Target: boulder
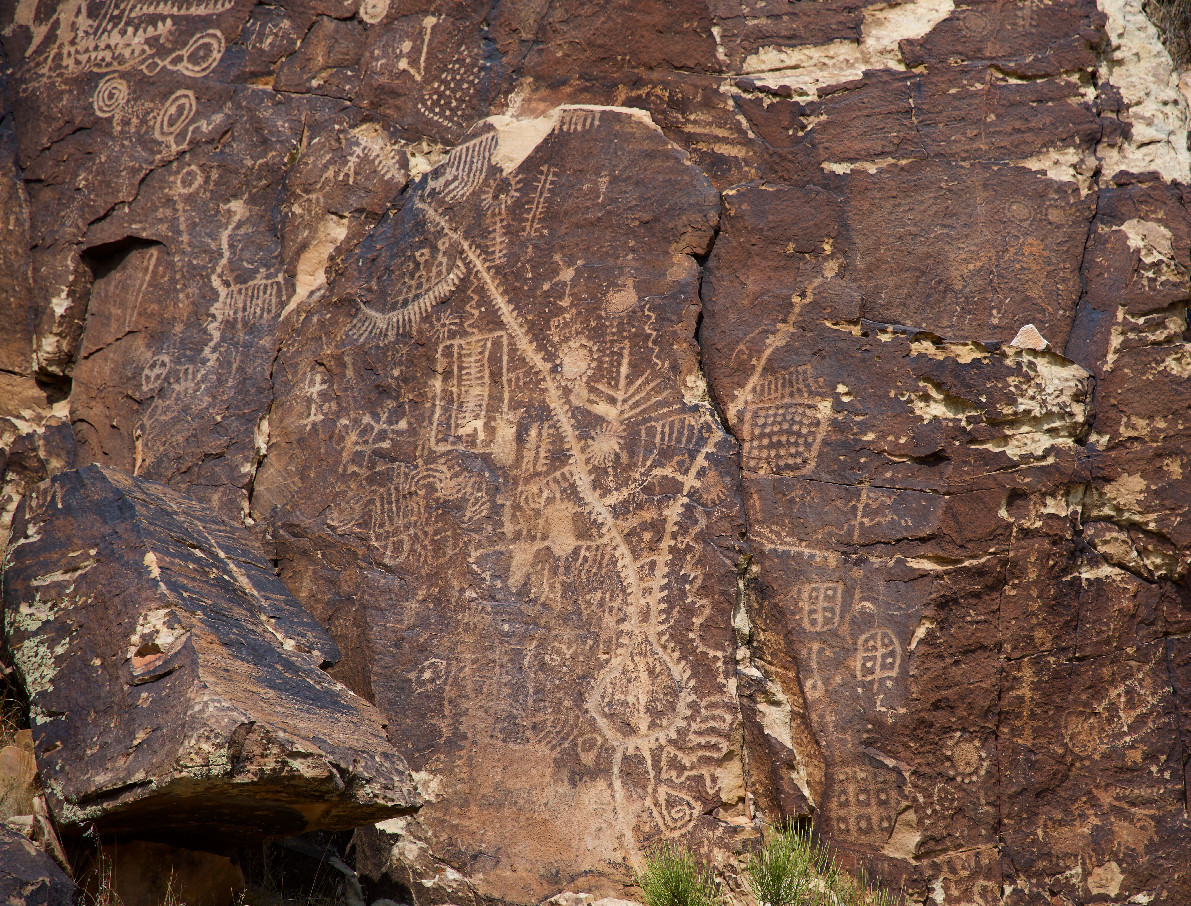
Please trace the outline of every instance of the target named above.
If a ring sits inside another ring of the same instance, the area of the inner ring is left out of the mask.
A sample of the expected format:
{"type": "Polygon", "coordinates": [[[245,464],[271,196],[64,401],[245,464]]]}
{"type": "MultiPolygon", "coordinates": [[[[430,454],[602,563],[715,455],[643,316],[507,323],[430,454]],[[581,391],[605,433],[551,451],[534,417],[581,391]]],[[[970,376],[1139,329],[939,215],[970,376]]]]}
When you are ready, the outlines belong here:
{"type": "Polygon", "coordinates": [[[81,893],[74,883],[50,857],[19,832],[0,824],[0,902],[8,906],[75,906],[83,901],[81,893]]]}
{"type": "Polygon", "coordinates": [[[374,708],[319,669],[338,658],[338,650],[319,624],[289,595],[249,534],[161,485],[97,465],[60,474],[34,489],[18,511],[3,578],[5,636],[29,699],[36,755],[51,811],[62,828],[76,831],[91,824],[102,831],[198,837],[215,833],[225,840],[344,828],[407,812],[418,806],[405,763],[386,740],[384,722],[374,708]]]}

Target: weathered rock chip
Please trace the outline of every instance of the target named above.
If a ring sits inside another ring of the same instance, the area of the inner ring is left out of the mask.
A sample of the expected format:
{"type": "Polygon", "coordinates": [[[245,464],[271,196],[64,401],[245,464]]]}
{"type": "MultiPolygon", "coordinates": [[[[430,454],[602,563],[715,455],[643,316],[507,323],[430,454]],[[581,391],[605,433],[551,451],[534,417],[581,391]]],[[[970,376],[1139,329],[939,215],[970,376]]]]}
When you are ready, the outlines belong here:
{"type": "Polygon", "coordinates": [[[81,891],[51,858],[20,833],[0,824],[0,902],[8,906],[74,906],[82,901],[81,891]]]}
{"type": "Polygon", "coordinates": [[[9,743],[0,747],[0,821],[5,821],[14,816],[31,816],[34,812],[34,797],[37,791],[37,771],[31,730],[23,729],[16,732],[9,743]]]}
{"type": "Polygon", "coordinates": [[[348,827],[408,811],[417,805],[404,762],[389,746],[378,713],[318,668],[339,654],[319,624],[292,599],[246,533],[157,483],[139,480],[103,466],[59,474],[34,490],[19,509],[4,571],[5,635],[30,701],[37,759],[53,815],[67,830],[93,824],[103,831],[187,835],[217,832],[223,836],[286,835],[311,829],[348,827]]]}

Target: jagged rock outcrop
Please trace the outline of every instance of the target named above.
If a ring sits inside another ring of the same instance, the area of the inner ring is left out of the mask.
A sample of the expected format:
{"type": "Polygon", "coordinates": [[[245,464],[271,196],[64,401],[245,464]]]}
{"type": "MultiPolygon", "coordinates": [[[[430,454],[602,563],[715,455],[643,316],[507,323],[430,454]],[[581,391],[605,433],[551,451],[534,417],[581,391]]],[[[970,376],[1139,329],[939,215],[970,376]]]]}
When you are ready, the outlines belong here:
{"type": "Polygon", "coordinates": [[[7,74],[0,103],[0,309],[0,532],[22,495],[57,471],[98,462],[167,485],[253,531],[278,565],[283,583],[345,651],[332,674],[381,710],[429,805],[359,834],[360,864],[407,887],[418,903],[623,896],[642,846],[671,835],[723,865],[769,820],[812,815],[835,850],[935,904],[1191,902],[1190,346],[1187,326],[1191,185],[1187,74],[1180,81],[1141,0],[826,0],[817,3],[317,0],[282,6],[239,0],[119,4],[20,1],[0,11],[7,74]]]}
{"type": "Polygon", "coordinates": [[[335,644],[287,592],[247,533],[158,484],[95,465],[57,475],[33,490],[18,509],[3,575],[4,636],[29,699],[36,757],[51,811],[60,827],[188,838],[232,840],[350,827],[412,811],[418,803],[404,760],[387,744],[380,714],[318,668],[339,657],[335,644]]]}

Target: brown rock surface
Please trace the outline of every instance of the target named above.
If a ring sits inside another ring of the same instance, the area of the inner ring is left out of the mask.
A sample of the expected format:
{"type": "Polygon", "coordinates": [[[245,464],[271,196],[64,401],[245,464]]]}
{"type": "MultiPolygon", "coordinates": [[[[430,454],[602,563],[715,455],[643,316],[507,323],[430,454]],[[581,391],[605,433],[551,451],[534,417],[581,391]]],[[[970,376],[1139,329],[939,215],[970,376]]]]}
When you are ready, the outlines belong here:
{"type": "Polygon", "coordinates": [[[19,0],[0,9],[6,70],[0,138],[0,342],[0,532],[23,494],[55,472],[94,461],[164,483],[258,532],[292,594],[326,625],[345,654],[334,675],[380,708],[431,805],[360,836],[361,861],[409,886],[419,903],[621,894],[640,847],[668,835],[723,863],[762,822],[811,813],[836,849],[935,904],[1191,902],[1191,663],[1188,264],[1191,259],[1189,74],[1175,72],[1139,0],[690,0],[661,4],[564,0],[312,0],[288,4],[19,0]]]}
{"type": "Polygon", "coordinates": [[[403,760],[389,748],[379,714],[318,668],[339,654],[320,626],[290,597],[246,532],[162,486],[98,466],[59,474],[30,493],[18,511],[3,577],[5,638],[29,698],[37,760],[51,810],[60,826],[76,830],[91,824],[103,831],[191,837],[215,833],[222,839],[295,834],[313,829],[339,829],[406,812],[418,804],[403,760]]]}
{"type": "Polygon", "coordinates": [[[0,902],[17,906],[74,906],[82,901],[81,892],[54,861],[20,833],[0,824],[0,902]]]}
{"type": "Polygon", "coordinates": [[[309,315],[278,358],[270,450],[256,483],[253,519],[274,525],[270,537],[287,582],[320,605],[316,614],[353,640],[338,674],[396,716],[391,735],[437,791],[420,816],[450,863],[467,866],[484,896],[542,899],[585,872],[594,886],[664,833],[713,852],[730,851],[742,825],[748,828],[731,618],[743,526],[735,486],[735,451],[706,398],[694,335],[698,309],[698,255],[707,249],[717,218],[717,198],[709,183],[645,116],[630,110],[565,107],[540,120],[483,123],[441,166],[415,184],[402,211],[384,218],[346,261],[319,310],[309,315]],[[353,564],[347,571],[323,567],[323,558],[353,564]]]}

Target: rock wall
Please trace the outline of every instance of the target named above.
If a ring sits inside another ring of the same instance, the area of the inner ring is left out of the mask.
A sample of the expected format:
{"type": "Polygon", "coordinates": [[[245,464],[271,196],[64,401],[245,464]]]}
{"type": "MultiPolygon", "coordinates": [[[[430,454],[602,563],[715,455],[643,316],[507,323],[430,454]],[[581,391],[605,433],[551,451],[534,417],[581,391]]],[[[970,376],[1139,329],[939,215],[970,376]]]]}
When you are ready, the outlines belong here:
{"type": "Polygon", "coordinates": [[[420,902],[539,902],[564,891],[631,897],[630,873],[650,844],[676,838],[722,866],[752,844],[761,822],[811,815],[835,849],[927,903],[1191,903],[1191,522],[1191,357],[1187,321],[1191,231],[1186,90],[1139,0],[879,0],[618,2],[314,0],[292,3],[19,0],[0,11],[5,76],[0,88],[0,434],[4,534],[20,498],[51,474],[92,463],[161,483],[255,532],[284,583],[343,651],[331,674],[378,707],[427,804],[357,835],[362,869],[404,878],[420,902]]]}

